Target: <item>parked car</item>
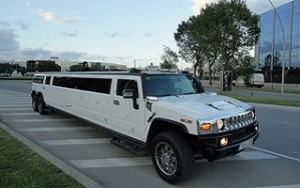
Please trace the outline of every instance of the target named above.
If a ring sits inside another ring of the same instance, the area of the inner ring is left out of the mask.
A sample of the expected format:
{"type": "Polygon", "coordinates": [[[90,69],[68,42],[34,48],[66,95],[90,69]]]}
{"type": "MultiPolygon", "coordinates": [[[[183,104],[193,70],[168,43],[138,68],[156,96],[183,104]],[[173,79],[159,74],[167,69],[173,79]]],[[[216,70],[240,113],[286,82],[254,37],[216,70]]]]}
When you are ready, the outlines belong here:
{"type": "MultiPolygon", "coordinates": [[[[250,78],[250,85],[251,87],[255,87],[262,88],[264,85],[264,76],[263,74],[259,72],[255,72],[250,78]]],[[[244,77],[243,76],[239,76],[236,80],[233,80],[232,85],[235,86],[240,86],[244,87],[245,85],[244,81],[244,77]]]]}

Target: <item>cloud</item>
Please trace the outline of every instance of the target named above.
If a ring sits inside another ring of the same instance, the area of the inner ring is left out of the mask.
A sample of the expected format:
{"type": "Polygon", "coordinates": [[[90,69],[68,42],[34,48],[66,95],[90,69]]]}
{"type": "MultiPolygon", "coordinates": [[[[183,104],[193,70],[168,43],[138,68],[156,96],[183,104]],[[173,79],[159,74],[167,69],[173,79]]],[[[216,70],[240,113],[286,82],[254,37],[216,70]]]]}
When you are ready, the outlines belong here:
{"type": "Polygon", "coordinates": [[[71,51],[68,50],[63,52],[58,52],[44,49],[41,47],[37,48],[28,48],[21,50],[21,54],[20,54],[22,59],[50,59],[50,57],[59,57],[59,59],[77,60],[84,59],[87,55],[87,53],[85,52],[71,51]]]}
{"type": "Polygon", "coordinates": [[[17,21],[16,23],[18,27],[19,26],[22,30],[27,30],[29,26],[29,23],[25,22],[20,20],[21,21],[17,21]]]}
{"type": "Polygon", "coordinates": [[[24,0],[24,1],[27,6],[31,4],[32,0],[24,0]]]}
{"type": "Polygon", "coordinates": [[[58,56],[60,59],[69,59],[73,60],[84,59],[85,56],[87,56],[87,53],[86,52],[70,51],[66,51],[59,53],[58,56]]]}
{"type": "Polygon", "coordinates": [[[149,32],[147,33],[143,33],[144,36],[149,37],[153,35],[155,33],[153,32],[149,32]]]}
{"type": "Polygon", "coordinates": [[[11,56],[15,55],[16,53],[19,49],[19,44],[17,40],[16,41],[17,36],[15,35],[14,30],[10,29],[0,29],[0,58],[5,59],[6,59],[11,56]]]}
{"type": "Polygon", "coordinates": [[[1,21],[0,22],[0,26],[5,27],[10,27],[11,26],[9,22],[1,21]]]}
{"type": "Polygon", "coordinates": [[[48,59],[52,56],[53,52],[46,50],[40,47],[38,48],[28,48],[21,50],[21,54],[20,54],[22,58],[27,59],[48,59]]]}
{"type": "Polygon", "coordinates": [[[200,14],[201,9],[206,7],[206,4],[216,3],[220,0],[193,0],[194,4],[191,8],[191,11],[192,9],[194,15],[200,14]]]}
{"type": "MultiPolygon", "coordinates": [[[[253,13],[257,13],[259,14],[265,11],[272,9],[272,6],[268,0],[245,0],[246,3],[248,7],[253,13]]],[[[199,14],[201,9],[206,7],[206,4],[216,3],[220,0],[191,0],[193,1],[193,5],[191,8],[191,9],[195,15],[199,14]]],[[[293,0],[272,0],[271,2],[273,3],[275,7],[285,4],[292,1],[293,0]]]]}
{"type": "Polygon", "coordinates": [[[36,11],[35,10],[36,15],[43,18],[46,21],[55,24],[65,24],[78,22],[83,20],[84,19],[83,17],[75,16],[63,17],[59,17],[53,12],[40,9],[36,11]]]}
{"type": "MultiPolygon", "coordinates": [[[[54,51],[45,49],[41,47],[35,48],[27,48],[21,49],[20,45],[17,39],[18,37],[13,29],[1,28],[0,29],[0,61],[3,60],[18,60],[39,59],[49,59],[53,56],[58,57],[61,59],[77,60],[84,59],[87,57],[87,53],[85,52],[76,51],[68,50],[61,52],[54,51]]],[[[72,33],[67,33],[67,34],[71,35],[75,35],[78,33],[75,31],[72,33]]],[[[6,25],[8,24],[4,22],[0,22],[0,25],[6,25]]]]}
{"type": "Polygon", "coordinates": [[[61,36],[74,37],[78,35],[78,32],[76,31],[72,31],[74,32],[64,32],[60,34],[61,36]]]}
{"type": "Polygon", "coordinates": [[[110,38],[114,38],[118,36],[120,34],[118,33],[120,32],[116,31],[110,35],[110,38]]]}
{"type": "Polygon", "coordinates": [[[0,29],[0,60],[17,60],[38,59],[50,59],[50,57],[55,56],[65,59],[75,60],[79,59],[83,59],[87,56],[87,52],[81,52],[68,50],[63,52],[58,52],[45,49],[41,47],[35,48],[29,48],[21,49],[20,46],[19,42],[17,40],[18,35],[15,35],[14,30],[10,29],[0,29]]]}

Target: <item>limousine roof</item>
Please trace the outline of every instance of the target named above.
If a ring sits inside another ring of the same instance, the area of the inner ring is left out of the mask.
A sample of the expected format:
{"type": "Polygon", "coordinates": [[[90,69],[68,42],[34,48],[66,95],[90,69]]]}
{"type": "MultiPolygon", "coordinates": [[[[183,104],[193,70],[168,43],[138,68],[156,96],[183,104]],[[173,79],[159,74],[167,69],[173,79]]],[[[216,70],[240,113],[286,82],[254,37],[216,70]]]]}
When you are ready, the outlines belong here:
{"type": "MultiPolygon", "coordinates": [[[[76,72],[44,72],[34,74],[36,75],[135,75],[152,74],[175,74],[174,72],[168,72],[152,71],[134,70],[130,70],[132,71],[94,71],[76,72]]],[[[179,73],[175,73],[177,74],[179,73]]]]}

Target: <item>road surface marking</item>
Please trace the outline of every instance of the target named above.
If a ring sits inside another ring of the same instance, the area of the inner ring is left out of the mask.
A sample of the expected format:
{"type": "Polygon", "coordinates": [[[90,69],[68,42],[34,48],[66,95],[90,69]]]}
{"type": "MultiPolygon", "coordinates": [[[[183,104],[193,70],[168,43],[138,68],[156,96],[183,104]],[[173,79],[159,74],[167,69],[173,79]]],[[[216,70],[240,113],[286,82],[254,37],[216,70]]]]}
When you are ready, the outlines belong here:
{"type": "Polygon", "coordinates": [[[29,105],[30,104],[25,105],[24,103],[24,105],[20,104],[13,104],[15,105],[6,104],[4,105],[0,104],[0,107],[28,107],[29,105]]]}
{"type": "Polygon", "coordinates": [[[50,127],[52,128],[48,127],[40,127],[38,128],[25,128],[17,129],[24,132],[35,132],[52,131],[78,131],[83,130],[81,131],[88,130],[96,130],[90,127],[50,127]]]}
{"type": "Polygon", "coordinates": [[[1,105],[6,105],[19,104],[24,104],[31,105],[31,102],[24,102],[24,100],[20,101],[18,101],[14,100],[14,102],[10,101],[11,102],[0,102],[1,105]]]}
{"type": "Polygon", "coordinates": [[[294,184],[292,185],[285,185],[271,186],[257,187],[251,187],[254,188],[299,188],[300,186],[300,184],[294,184]]]}
{"type": "Polygon", "coordinates": [[[236,155],[224,158],[216,161],[216,162],[221,161],[219,162],[226,161],[231,161],[240,160],[238,161],[245,160],[258,160],[273,159],[277,159],[280,157],[276,156],[262,152],[258,151],[243,151],[236,155]]]}
{"type": "Polygon", "coordinates": [[[29,110],[32,110],[32,108],[0,108],[0,111],[20,111],[27,110],[25,111],[29,110]]]}
{"type": "Polygon", "coordinates": [[[152,165],[152,161],[151,161],[150,157],[135,157],[131,158],[113,158],[99,159],[79,160],[72,160],[69,162],[79,168],[96,168],[115,167],[120,167],[133,166],[137,166],[152,165]]]}
{"type": "Polygon", "coordinates": [[[300,162],[300,159],[292,157],[278,153],[267,150],[253,146],[250,146],[250,148],[263,152],[269,154],[283,158],[289,159],[295,161],[300,162]]]}
{"type": "Polygon", "coordinates": [[[20,119],[12,120],[13,122],[22,123],[28,123],[43,122],[61,122],[72,121],[76,121],[73,119],[69,119],[70,118],[66,119],[20,119]]]}
{"type": "MultiPolygon", "coordinates": [[[[76,160],[70,160],[69,162],[79,168],[95,168],[116,167],[135,166],[152,165],[152,162],[150,157],[134,157],[132,158],[114,158],[98,159],[76,160]]],[[[228,157],[221,160],[216,160],[219,162],[234,161],[255,160],[276,159],[280,158],[278,157],[261,152],[257,151],[244,151],[239,154],[234,156],[228,157]]],[[[196,161],[196,163],[205,163],[208,161],[206,160],[198,160],[200,161],[196,161]]]]}
{"type": "Polygon", "coordinates": [[[9,116],[17,116],[32,115],[41,115],[39,113],[33,112],[27,112],[25,113],[3,113],[0,115],[9,116]]]}
{"type": "Polygon", "coordinates": [[[110,143],[111,138],[97,138],[95,139],[75,139],[57,140],[44,140],[39,142],[40,144],[50,146],[68,145],[75,145],[92,144],[105,144],[110,143]]]}

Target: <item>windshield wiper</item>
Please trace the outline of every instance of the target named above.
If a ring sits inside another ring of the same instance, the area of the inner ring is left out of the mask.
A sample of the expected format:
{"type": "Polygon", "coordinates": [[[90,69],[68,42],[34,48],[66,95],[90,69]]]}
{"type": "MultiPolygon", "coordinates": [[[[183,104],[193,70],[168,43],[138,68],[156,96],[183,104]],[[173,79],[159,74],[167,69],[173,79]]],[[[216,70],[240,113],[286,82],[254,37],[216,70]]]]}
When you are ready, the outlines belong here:
{"type": "Polygon", "coordinates": [[[181,94],[183,95],[187,95],[196,94],[196,92],[188,92],[186,93],[181,94]]]}
{"type": "Polygon", "coordinates": [[[180,97],[176,94],[165,94],[161,95],[158,96],[162,97],[173,96],[180,97]]]}

